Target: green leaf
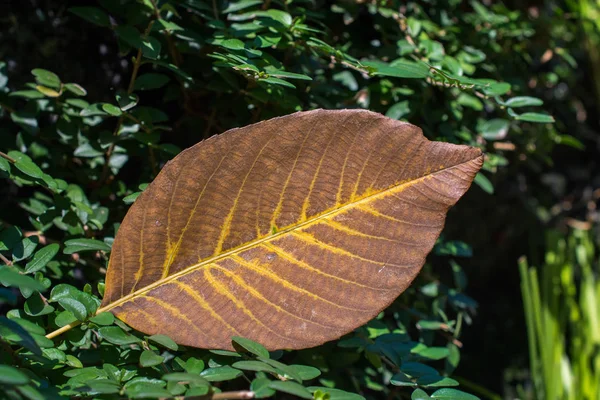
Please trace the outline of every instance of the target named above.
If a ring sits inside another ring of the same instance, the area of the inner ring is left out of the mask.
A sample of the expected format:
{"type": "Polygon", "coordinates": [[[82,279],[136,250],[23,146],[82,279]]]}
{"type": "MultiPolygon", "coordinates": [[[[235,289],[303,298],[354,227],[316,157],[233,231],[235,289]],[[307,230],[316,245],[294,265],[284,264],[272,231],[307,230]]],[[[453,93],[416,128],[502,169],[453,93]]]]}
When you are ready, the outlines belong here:
{"type": "Polygon", "coordinates": [[[405,100],[395,104],[388,109],[385,115],[390,118],[396,119],[398,120],[404,117],[410,113],[410,104],[408,100],[405,100]]]}
{"type": "Polygon", "coordinates": [[[300,384],[295,382],[289,381],[274,381],[269,384],[269,388],[282,392],[290,394],[301,398],[308,399],[312,399],[313,397],[309,390],[300,384]]]}
{"type": "Polygon", "coordinates": [[[140,343],[141,339],[129,334],[124,331],[120,327],[114,326],[110,326],[106,327],[102,327],[97,330],[100,336],[109,342],[118,345],[125,345],[129,344],[140,343]]]}
{"type": "Polygon", "coordinates": [[[18,369],[7,365],[0,364],[0,384],[11,385],[24,385],[30,382],[29,377],[18,369]]]}
{"type": "Polygon", "coordinates": [[[7,154],[11,157],[16,161],[14,164],[15,167],[25,174],[34,178],[42,179],[44,172],[32,161],[30,157],[20,152],[16,151],[11,151],[7,154]]]}
{"type": "Polygon", "coordinates": [[[45,97],[44,94],[37,90],[22,90],[20,91],[15,91],[10,93],[9,96],[14,97],[18,97],[28,99],[40,99],[45,97]]]}
{"type": "Polygon", "coordinates": [[[265,68],[265,71],[271,76],[281,78],[294,79],[305,80],[309,81],[313,79],[312,78],[308,76],[303,74],[299,74],[273,68],[265,68]]]}
{"type": "Polygon", "coordinates": [[[109,326],[107,325],[112,325],[114,321],[114,316],[112,313],[108,312],[102,312],[90,318],[90,321],[98,325],[109,326]]]}
{"type": "Polygon", "coordinates": [[[253,7],[251,6],[262,4],[262,0],[240,0],[242,1],[230,2],[229,5],[221,12],[224,14],[230,13],[242,10],[248,8],[253,7]]]}
{"type": "Polygon", "coordinates": [[[126,92],[121,90],[117,92],[116,97],[117,102],[122,111],[126,111],[136,106],[139,101],[139,97],[135,94],[129,94],[126,92]]]}
{"type": "Polygon", "coordinates": [[[244,361],[239,361],[232,364],[232,367],[243,370],[262,372],[266,372],[275,374],[278,372],[274,368],[264,362],[251,360],[244,361]]]}
{"type": "Polygon", "coordinates": [[[86,307],[83,303],[73,298],[61,298],[58,302],[65,310],[70,312],[80,321],[85,321],[88,315],[86,307]]]}
{"type": "Polygon", "coordinates": [[[324,387],[312,386],[307,388],[310,392],[315,393],[313,392],[320,391],[329,394],[330,398],[329,400],[366,400],[363,396],[353,393],[345,391],[339,389],[324,387]]]}
{"type": "Polygon", "coordinates": [[[170,373],[162,376],[162,379],[168,382],[177,382],[185,384],[191,383],[197,385],[210,386],[209,382],[200,376],[195,374],[185,373],[177,372],[179,373],[170,373]]]}
{"type": "Polygon", "coordinates": [[[205,379],[210,382],[217,382],[231,380],[236,378],[242,375],[242,372],[229,366],[224,366],[220,367],[210,368],[201,372],[201,376],[205,379]]]}
{"type": "Polygon", "coordinates": [[[484,191],[489,194],[493,194],[494,192],[494,188],[492,183],[491,182],[483,173],[479,172],[474,179],[474,183],[478,185],[484,191]]]}
{"type": "Polygon", "coordinates": [[[439,360],[445,358],[449,355],[449,350],[445,347],[427,347],[422,349],[417,349],[411,352],[415,353],[424,358],[432,360],[439,360]]]}
{"type": "Polygon", "coordinates": [[[60,327],[62,327],[70,324],[73,323],[78,320],[70,311],[63,311],[58,314],[55,319],[55,324],[60,327]]]}
{"type": "Polygon", "coordinates": [[[5,172],[10,173],[11,170],[10,163],[9,161],[2,157],[0,157],[0,170],[5,172]]]}
{"type": "Polygon", "coordinates": [[[259,81],[263,82],[267,82],[273,84],[290,88],[294,89],[297,87],[296,86],[282,79],[281,79],[274,77],[268,77],[266,78],[260,78],[259,81]]]}
{"type": "Polygon", "coordinates": [[[417,389],[412,393],[411,398],[411,400],[428,400],[432,398],[426,393],[426,392],[421,389],[417,389]]]}
{"type": "Polygon", "coordinates": [[[44,291],[46,288],[38,281],[28,276],[23,275],[12,269],[4,266],[0,266],[0,283],[5,286],[13,287],[17,287],[21,289],[29,289],[35,291],[44,291]]]}
{"type": "Polygon", "coordinates": [[[442,325],[444,325],[445,324],[439,321],[423,320],[419,320],[416,325],[419,329],[424,330],[437,330],[441,329],[442,325]]]}
{"type": "Polygon", "coordinates": [[[87,92],[83,87],[78,84],[74,83],[68,83],[64,85],[64,88],[77,96],[86,96],[87,92]]]}
{"type": "Polygon", "coordinates": [[[139,76],[135,82],[134,87],[135,90],[150,90],[157,89],[165,85],[170,80],[168,76],[162,74],[154,73],[146,73],[146,74],[139,76]]]}
{"type": "Polygon", "coordinates": [[[390,379],[390,383],[395,386],[403,386],[414,387],[418,385],[409,377],[409,376],[402,372],[397,372],[397,373],[393,375],[390,379]]]}
{"type": "Polygon", "coordinates": [[[417,384],[421,386],[428,387],[440,387],[457,386],[460,384],[455,380],[450,378],[437,375],[428,375],[417,379],[417,384]]]}
{"type": "Polygon", "coordinates": [[[219,45],[230,50],[240,50],[244,49],[245,45],[241,40],[237,39],[226,39],[222,40],[218,40],[215,44],[219,45]]]}
{"type": "MultiPolygon", "coordinates": [[[[282,25],[287,28],[292,24],[293,20],[292,16],[288,13],[280,10],[274,9],[270,9],[265,11],[259,11],[255,12],[255,15],[262,19],[267,18],[277,23],[282,25]]],[[[271,26],[271,24],[267,24],[271,26]]]]}
{"type": "Polygon", "coordinates": [[[153,351],[151,350],[145,350],[141,353],[139,361],[141,366],[144,367],[150,367],[162,364],[164,362],[164,358],[153,351]]]}
{"type": "Polygon", "coordinates": [[[54,73],[50,71],[43,69],[34,69],[30,72],[35,76],[37,82],[41,85],[54,89],[60,88],[61,82],[58,76],[54,73]]]}
{"type": "Polygon", "coordinates": [[[509,121],[504,119],[493,119],[483,123],[478,129],[478,132],[487,140],[503,140],[506,136],[508,132],[509,126],[509,121]]]}
{"type": "Polygon", "coordinates": [[[553,123],[555,122],[554,118],[550,115],[544,113],[540,113],[529,112],[522,114],[516,114],[515,119],[523,121],[538,123],[553,123]]]}
{"type": "Polygon", "coordinates": [[[200,374],[204,369],[205,365],[203,360],[198,359],[194,357],[191,357],[187,359],[187,360],[184,368],[186,372],[193,374],[200,374]]]}
{"type": "Polygon", "coordinates": [[[134,383],[128,382],[125,392],[129,398],[172,398],[171,394],[165,389],[164,390],[165,383],[161,381],[158,382],[154,381],[145,382],[143,381],[139,381],[133,382],[134,383]]]}
{"type": "Polygon", "coordinates": [[[36,252],[33,257],[31,261],[26,264],[25,273],[33,273],[38,271],[46,266],[54,257],[58,252],[60,248],[59,244],[54,243],[46,246],[36,252]]]}
{"type": "Polygon", "coordinates": [[[102,104],[100,103],[94,103],[96,104],[92,104],[85,108],[80,111],[80,116],[84,117],[97,116],[107,116],[106,112],[102,109],[102,104]]]}
{"type": "Polygon", "coordinates": [[[498,96],[503,95],[507,93],[511,90],[511,86],[509,83],[503,82],[498,82],[490,84],[488,87],[483,88],[484,95],[485,94],[489,96],[498,96]]]}
{"type": "Polygon", "coordinates": [[[55,98],[60,96],[62,94],[57,91],[53,89],[41,85],[37,85],[36,88],[36,90],[43,94],[47,97],[55,98]]]}
{"type": "Polygon", "coordinates": [[[361,63],[375,69],[374,75],[380,75],[401,78],[407,78],[411,79],[420,78],[425,78],[429,76],[429,69],[426,64],[412,62],[407,60],[400,59],[395,61],[390,65],[380,61],[365,61],[361,63]]]}
{"type": "Polygon", "coordinates": [[[151,36],[146,37],[148,38],[142,39],[141,44],[142,53],[144,57],[155,60],[155,59],[159,58],[161,50],[161,44],[159,40],[151,36]]]}
{"type": "Polygon", "coordinates": [[[445,389],[440,389],[435,392],[430,396],[432,399],[453,400],[479,400],[479,398],[475,396],[456,389],[444,388],[445,389]]]}
{"type": "Polygon", "coordinates": [[[84,143],[76,148],[73,153],[74,156],[79,157],[88,158],[92,158],[101,156],[105,155],[103,154],[105,153],[93,147],[91,143],[84,143]]]}
{"type": "Polygon", "coordinates": [[[255,398],[265,398],[273,396],[275,394],[275,390],[269,387],[272,381],[266,378],[256,378],[251,383],[250,388],[253,393],[255,398]]]}
{"type": "Polygon", "coordinates": [[[112,248],[107,244],[99,240],[91,239],[78,238],[65,241],[65,248],[63,251],[64,254],[71,254],[86,251],[99,251],[110,252],[112,248]]]}
{"type": "Polygon", "coordinates": [[[236,351],[240,352],[246,351],[260,357],[269,358],[270,356],[268,350],[264,346],[249,339],[244,338],[236,336],[232,336],[232,344],[236,351]]]}
{"type": "Polygon", "coordinates": [[[105,12],[98,8],[94,7],[73,7],[68,9],[70,12],[82,18],[91,23],[104,27],[110,27],[110,20],[108,16],[105,12]]]}
{"type": "Polygon", "coordinates": [[[55,311],[53,307],[45,303],[38,292],[35,292],[32,296],[28,298],[24,305],[24,310],[27,315],[34,316],[40,316],[49,314],[55,311]]]}
{"type": "Polygon", "coordinates": [[[178,346],[172,339],[165,335],[157,334],[149,337],[148,336],[148,340],[152,342],[160,345],[168,349],[173,351],[177,351],[178,350],[178,346]]]}
{"type": "Polygon", "coordinates": [[[483,103],[476,97],[471,95],[464,92],[463,92],[458,96],[457,101],[457,103],[463,106],[468,107],[477,111],[479,111],[483,110],[483,103]]]}
{"type": "Polygon", "coordinates": [[[120,385],[118,383],[108,379],[98,379],[94,380],[86,381],[86,385],[91,388],[93,392],[104,394],[114,394],[119,393],[120,389],[120,385]]]}
{"type": "Polygon", "coordinates": [[[10,250],[21,241],[21,236],[22,238],[21,232],[19,228],[15,226],[11,226],[3,230],[0,234],[0,251],[10,250]]]}
{"type": "Polygon", "coordinates": [[[543,105],[543,101],[538,98],[526,96],[519,96],[511,98],[504,103],[505,106],[513,108],[523,107],[530,106],[539,106],[543,105]]]}
{"type": "Polygon", "coordinates": [[[301,378],[303,380],[310,380],[315,378],[321,375],[321,371],[318,369],[314,367],[304,365],[300,365],[294,364],[296,365],[290,365],[289,367],[295,371],[301,378]]]}
{"type": "MultiPolygon", "coordinates": [[[[41,355],[42,351],[30,333],[19,324],[18,323],[3,316],[0,316],[0,337],[7,341],[11,342],[23,347],[37,355],[41,355]]],[[[42,328],[42,333],[44,333],[42,328]]]]}
{"type": "Polygon", "coordinates": [[[102,110],[109,114],[113,116],[118,116],[122,115],[122,110],[117,107],[111,104],[107,103],[103,103],[102,106],[102,110]]]}
{"type": "Polygon", "coordinates": [[[13,253],[12,257],[14,262],[20,261],[29,257],[32,255],[39,242],[39,236],[27,236],[29,237],[24,237],[22,241],[16,245],[13,249],[13,253]]]}

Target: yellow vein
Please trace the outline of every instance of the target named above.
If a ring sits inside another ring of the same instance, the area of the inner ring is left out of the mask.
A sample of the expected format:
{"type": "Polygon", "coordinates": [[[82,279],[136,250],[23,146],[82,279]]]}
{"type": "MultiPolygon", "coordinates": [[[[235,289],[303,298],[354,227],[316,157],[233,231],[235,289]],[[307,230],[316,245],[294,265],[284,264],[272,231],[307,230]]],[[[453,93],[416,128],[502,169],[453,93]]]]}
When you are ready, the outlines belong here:
{"type": "Polygon", "coordinates": [[[196,324],[178,309],[167,302],[161,300],[155,297],[147,295],[143,295],[142,298],[155,303],[162,308],[168,311],[177,318],[183,320],[197,332],[210,339],[210,336],[196,326],[196,324]]]}
{"type": "Polygon", "coordinates": [[[351,308],[333,302],[321,297],[314,293],[299,287],[270,271],[266,267],[259,265],[261,264],[256,265],[245,260],[239,256],[235,255],[231,257],[233,261],[253,271],[274,281],[291,290],[313,298],[313,299],[321,301],[338,308],[354,311],[363,312],[370,312],[370,310],[351,308]]]}
{"type": "Polygon", "coordinates": [[[219,321],[223,324],[236,335],[240,335],[240,333],[219,315],[204,298],[197,293],[197,290],[178,280],[172,282],[185,291],[185,293],[189,295],[204,309],[209,312],[211,316],[219,321]]]}
{"type": "MultiPolygon", "coordinates": [[[[290,233],[290,234],[296,237],[305,242],[313,244],[323,249],[331,252],[337,254],[349,257],[373,264],[381,266],[389,266],[401,268],[407,268],[407,265],[402,265],[390,263],[369,259],[359,256],[344,249],[339,247],[334,246],[319,240],[312,235],[304,231],[294,231],[290,233]]],[[[415,247],[419,247],[418,245],[414,245],[415,247]]]]}
{"type": "Polygon", "coordinates": [[[305,144],[308,138],[312,133],[317,124],[318,121],[313,124],[313,125],[309,131],[305,136],[303,141],[293,163],[292,168],[289,173],[287,177],[282,190],[279,197],[279,201],[272,216],[269,229],[276,225],[276,220],[279,216],[283,203],[284,199],[284,195],[286,191],[301,154],[305,144]]]}
{"type": "Polygon", "coordinates": [[[219,270],[230,278],[238,285],[246,290],[253,296],[266,303],[278,311],[305,322],[308,322],[319,326],[325,328],[338,328],[334,326],[323,325],[316,322],[301,317],[297,315],[293,314],[280,306],[270,301],[239,276],[230,271],[225,268],[220,266],[217,264],[211,264],[208,268],[219,270]]]}
{"type": "Polygon", "coordinates": [[[279,256],[293,264],[310,271],[329,278],[337,280],[344,283],[357,286],[368,289],[379,291],[386,291],[388,290],[362,284],[358,282],[350,280],[345,279],[338,276],[327,273],[317,268],[313,267],[307,263],[296,258],[281,248],[272,244],[267,243],[263,243],[262,246],[274,252],[279,256]]]}
{"type": "Polygon", "coordinates": [[[400,241],[386,237],[368,234],[364,233],[349,227],[338,222],[330,219],[324,219],[318,223],[323,223],[337,230],[339,230],[355,236],[359,236],[373,239],[389,241],[397,243],[402,243],[400,241]]]}
{"type": "Polygon", "coordinates": [[[166,228],[167,246],[167,253],[171,247],[170,229],[171,221],[171,211],[174,198],[177,191],[177,187],[179,183],[180,178],[183,176],[183,172],[186,168],[181,167],[178,174],[174,184],[171,193],[169,204],[167,210],[167,224],[166,228]]]}
{"type": "MultiPolygon", "coordinates": [[[[442,212],[442,208],[436,208],[426,207],[421,203],[415,203],[407,199],[402,198],[394,195],[395,194],[391,194],[391,196],[397,199],[402,202],[424,210],[432,211],[438,213],[442,212]]],[[[401,222],[405,222],[407,221],[403,221],[399,220],[401,222]]],[[[363,209],[360,206],[359,209],[363,209]]]]}
{"type": "Polygon", "coordinates": [[[130,291],[132,294],[135,290],[135,288],[143,276],[144,268],[144,254],[143,249],[144,241],[143,239],[147,213],[144,206],[144,210],[142,220],[142,226],[140,230],[140,238],[139,242],[140,246],[139,255],[139,266],[138,270],[135,275],[135,281],[130,291]]]}
{"type": "Polygon", "coordinates": [[[210,285],[220,294],[226,297],[235,304],[235,306],[241,310],[256,323],[263,327],[270,332],[286,341],[290,341],[289,337],[282,336],[270,328],[257,318],[247,306],[241,300],[234,296],[228,288],[220,282],[211,274],[210,267],[204,271],[204,276],[207,280],[210,285]]]}
{"type": "MultiPolygon", "coordinates": [[[[178,253],[185,234],[196,212],[200,202],[206,189],[221,166],[223,162],[229,154],[232,146],[228,152],[223,156],[217,166],[212,173],[209,178],[206,182],[197,198],[193,208],[190,213],[187,220],[185,225],[181,232],[178,240],[174,248],[168,247],[167,258],[163,267],[162,279],[169,275],[170,267],[178,253]]],[[[167,237],[169,239],[168,234],[167,237]]]]}
{"type": "Polygon", "coordinates": [[[346,166],[350,155],[350,153],[359,134],[365,124],[363,124],[356,132],[348,149],[345,156],[340,176],[340,180],[337,193],[336,194],[336,206],[341,203],[341,196],[343,188],[343,184],[344,180],[343,181],[346,166]]]}
{"type": "Polygon", "coordinates": [[[272,134],[263,146],[254,160],[252,165],[247,173],[244,178],[238,191],[235,199],[230,211],[226,217],[224,221],[220,236],[214,251],[213,256],[216,256],[221,253],[223,244],[225,240],[229,234],[231,227],[231,223],[235,212],[237,208],[238,203],[248,178],[253,170],[260,157],[265,149],[271,141],[273,134],[272,134]]]}
{"type": "MultiPolygon", "coordinates": [[[[382,166],[377,174],[368,187],[374,187],[381,174],[384,172],[391,161],[394,160],[394,156],[396,152],[394,148],[391,152],[391,155],[387,162],[382,166]]],[[[413,159],[415,155],[418,151],[425,140],[421,140],[418,146],[414,146],[417,148],[405,157],[406,159],[401,169],[399,169],[400,173],[403,173],[405,168],[409,161],[413,159]]]]}
{"type": "MultiPolygon", "coordinates": [[[[314,174],[310,184],[308,193],[303,203],[303,204],[300,216],[302,222],[307,219],[306,213],[308,209],[312,193],[320,172],[323,162],[333,140],[337,137],[336,132],[334,132],[331,136],[322,154],[314,174]]],[[[345,123],[350,117],[349,115],[342,124],[342,128],[345,123]]]]}
{"type": "Polygon", "coordinates": [[[352,193],[350,198],[352,202],[357,194],[358,189],[363,176],[363,174],[373,154],[379,150],[379,145],[384,138],[389,138],[385,133],[379,135],[380,136],[375,145],[373,145],[369,152],[365,161],[359,173],[356,178],[356,182],[352,193]]]}
{"type": "Polygon", "coordinates": [[[124,293],[125,275],[125,268],[123,246],[119,246],[120,254],[121,266],[122,264],[121,273],[121,296],[122,298],[124,293]]]}
{"type": "Polygon", "coordinates": [[[372,215],[378,217],[390,220],[396,222],[408,225],[415,226],[425,227],[436,228],[440,227],[442,225],[433,225],[416,223],[404,220],[402,220],[380,212],[373,208],[369,205],[362,205],[357,207],[358,210],[363,211],[372,215]]]}
{"type": "MultiPolygon", "coordinates": [[[[291,232],[304,228],[318,222],[323,219],[343,213],[355,207],[359,207],[363,204],[368,203],[376,199],[390,196],[404,202],[407,201],[394,195],[395,192],[399,192],[409,186],[420,182],[428,176],[422,176],[411,182],[400,183],[391,186],[379,192],[368,194],[361,198],[335,209],[330,210],[314,216],[309,220],[299,223],[290,225],[281,229],[273,235],[261,238],[228,250],[218,255],[209,257],[197,263],[179,271],[163,279],[157,281],[131,294],[129,294],[99,309],[97,312],[104,312],[125,303],[138,296],[166,283],[188,274],[205,265],[214,263],[219,260],[227,258],[233,255],[256,246],[264,242],[272,241],[291,232]]],[[[434,172],[439,173],[448,169],[452,169],[462,166],[459,164],[434,172]]],[[[465,164],[470,163],[483,157],[480,155],[473,159],[463,162],[465,164]]]]}

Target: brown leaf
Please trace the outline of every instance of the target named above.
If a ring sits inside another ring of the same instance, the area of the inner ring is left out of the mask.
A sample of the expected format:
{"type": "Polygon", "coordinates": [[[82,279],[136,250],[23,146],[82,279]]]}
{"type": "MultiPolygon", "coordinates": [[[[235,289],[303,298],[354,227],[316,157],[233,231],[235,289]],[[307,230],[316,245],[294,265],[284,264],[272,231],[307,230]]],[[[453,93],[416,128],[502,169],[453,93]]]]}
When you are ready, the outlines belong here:
{"type": "Polygon", "coordinates": [[[242,336],[260,342],[269,349],[310,347],[337,338],[370,320],[402,293],[418,273],[443,227],[447,210],[465,193],[482,164],[482,153],[476,148],[426,141],[418,127],[363,110],[325,111],[317,110],[277,118],[217,135],[188,149],[169,162],[130,209],[119,230],[111,253],[102,312],[108,310],[135,328],[149,334],[166,334],[182,345],[209,348],[231,349],[230,336],[242,336]]]}

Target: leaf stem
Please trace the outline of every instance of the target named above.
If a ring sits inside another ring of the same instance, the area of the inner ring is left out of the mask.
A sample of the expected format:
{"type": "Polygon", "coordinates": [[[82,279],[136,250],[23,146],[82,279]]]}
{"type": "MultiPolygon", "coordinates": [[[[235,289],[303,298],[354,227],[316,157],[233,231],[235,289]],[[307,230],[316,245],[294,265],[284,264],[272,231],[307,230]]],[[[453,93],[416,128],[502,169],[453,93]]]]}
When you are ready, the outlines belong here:
{"type": "Polygon", "coordinates": [[[216,393],[212,395],[212,399],[214,400],[237,399],[250,399],[254,398],[254,392],[252,391],[231,391],[233,392],[228,392],[216,393]]]}
{"type": "Polygon", "coordinates": [[[0,157],[4,158],[10,162],[12,163],[16,163],[16,160],[6,154],[2,152],[0,152],[0,157]]]}
{"type": "Polygon", "coordinates": [[[0,253],[0,260],[2,260],[7,266],[11,266],[13,265],[11,261],[6,258],[5,256],[0,253]]]}

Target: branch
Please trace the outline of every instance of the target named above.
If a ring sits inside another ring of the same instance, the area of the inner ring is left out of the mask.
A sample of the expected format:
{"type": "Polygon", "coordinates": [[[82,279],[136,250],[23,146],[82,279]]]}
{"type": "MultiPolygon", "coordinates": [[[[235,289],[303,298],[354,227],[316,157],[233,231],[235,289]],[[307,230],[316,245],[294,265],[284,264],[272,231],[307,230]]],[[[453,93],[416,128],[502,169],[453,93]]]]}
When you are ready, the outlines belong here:
{"type": "Polygon", "coordinates": [[[10,162],[12,163],[16,163],[16,160],[6,154],[2,152],[0,152],[0,157],[4,158],[10,162]]]}

